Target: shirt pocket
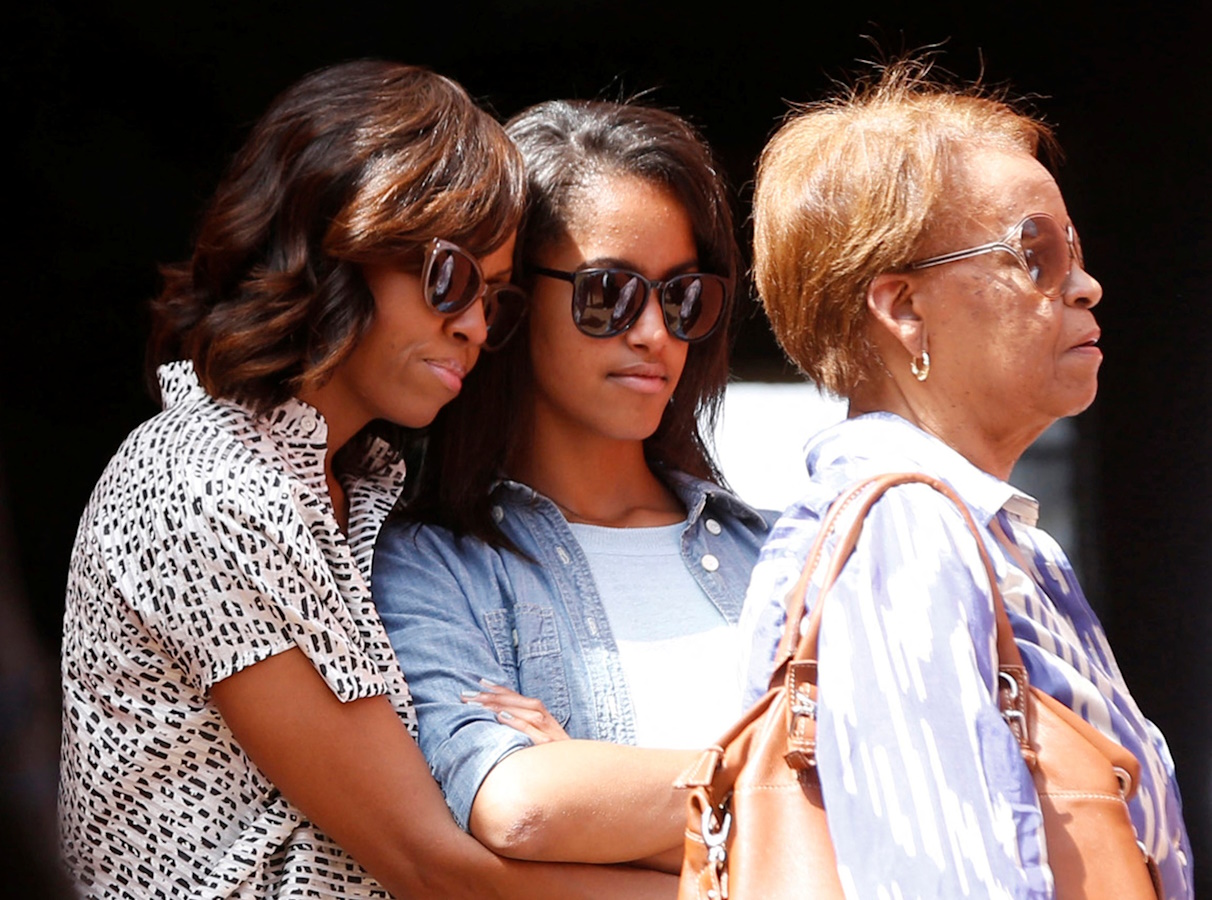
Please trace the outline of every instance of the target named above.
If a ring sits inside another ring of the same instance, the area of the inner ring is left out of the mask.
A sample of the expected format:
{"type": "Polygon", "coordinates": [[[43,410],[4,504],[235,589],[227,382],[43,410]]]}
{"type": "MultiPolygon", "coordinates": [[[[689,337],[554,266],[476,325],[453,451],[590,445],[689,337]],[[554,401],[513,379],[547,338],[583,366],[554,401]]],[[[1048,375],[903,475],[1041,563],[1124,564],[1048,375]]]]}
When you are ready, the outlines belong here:
{"type": "Polygon", "coordinates": [[[498,659],[505,667],[514,669],[519,692],[542,701],[553,718],[562,725],[567,725],[571,713],[570,698],[555,615],[550,607],[518,602],[512,610],[495,610],[485,613],[485,622],[498,659]]]}

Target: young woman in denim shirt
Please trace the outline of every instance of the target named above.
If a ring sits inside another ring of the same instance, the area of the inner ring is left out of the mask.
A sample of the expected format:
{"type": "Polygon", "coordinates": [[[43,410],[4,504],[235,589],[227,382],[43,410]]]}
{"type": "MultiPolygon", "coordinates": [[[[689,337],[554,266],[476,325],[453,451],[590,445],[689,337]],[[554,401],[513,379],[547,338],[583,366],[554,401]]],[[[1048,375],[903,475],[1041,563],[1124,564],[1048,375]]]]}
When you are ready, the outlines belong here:
{"type": "Polygon", "coordinates": [[[519,266],[531,298],[528,321],[506,349],[481,363],[430,432],[418,492],[404,518],[385,527],[375,554],[373,593],[417,703],[421,745],[459,823],[499,853],[531,859],[619,862],[641,860],[673,870],[679,862],[685,800],[670,786],[677,773],[740,714],[734,633],[745,585],[768,526],[760,515],[722,488],[702,432],[712,423],[727,377],[728,313],[739,261],[726,193],[705,145],[689,125],[668,112],[627,104],[555,101],[525,110],[506,127],[524,155],[528,174],[527,218],[519,239],[519,266]]]}

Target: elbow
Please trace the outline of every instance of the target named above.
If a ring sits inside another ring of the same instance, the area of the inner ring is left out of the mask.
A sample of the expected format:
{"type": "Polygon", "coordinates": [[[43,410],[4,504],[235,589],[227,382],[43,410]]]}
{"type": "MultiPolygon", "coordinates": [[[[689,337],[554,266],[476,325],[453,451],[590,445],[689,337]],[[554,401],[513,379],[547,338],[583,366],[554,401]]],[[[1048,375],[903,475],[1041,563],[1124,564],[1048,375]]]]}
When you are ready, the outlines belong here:
{"type": "Polygon", "coordinates": [[[494,853],[510,858],[530,860],[553,860],[552,852],[550,808],[542,802],[537,791],[530,789],[523,779],[507,776],[494,778],[495,768],[484,781],[473,803],[469,823],[470,833],[494,853]]]}

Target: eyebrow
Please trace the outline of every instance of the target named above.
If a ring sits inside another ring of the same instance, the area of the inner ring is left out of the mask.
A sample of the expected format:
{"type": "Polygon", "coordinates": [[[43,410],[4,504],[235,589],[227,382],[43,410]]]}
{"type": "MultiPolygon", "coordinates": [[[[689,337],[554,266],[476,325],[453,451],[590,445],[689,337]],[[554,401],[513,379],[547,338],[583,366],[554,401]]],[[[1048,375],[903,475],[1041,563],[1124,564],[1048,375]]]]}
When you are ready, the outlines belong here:
{"type": "MultiPolygon", "coordinates": [[[[631,260],[613,257],[597,257],[586,260],[576,267],[575,271],[593,268],[620,268],[640,273],[642,267],[631,260]]],[[[696,256],[686,261],[671,267],[663,272],[658,280],[675,275],[696,271],[700,265],[696,256]]]]}

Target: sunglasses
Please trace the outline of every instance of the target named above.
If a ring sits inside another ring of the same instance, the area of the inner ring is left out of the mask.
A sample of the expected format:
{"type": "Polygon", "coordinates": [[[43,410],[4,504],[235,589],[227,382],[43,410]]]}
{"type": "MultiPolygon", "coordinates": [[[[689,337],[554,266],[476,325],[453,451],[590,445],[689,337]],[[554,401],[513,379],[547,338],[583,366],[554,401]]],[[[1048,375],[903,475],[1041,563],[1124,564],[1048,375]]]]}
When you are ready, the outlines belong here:
{"type": "Polygon", "coordinates": [[[974,247],[912,262],[906,268],[916,270],[941,265],[987,253],[1002,251],[1010,253],[1027,272],[1037,289],[1046,296],[1054,299],[1059,298],[1075,261],[1079,267],[1084,267],[1080,242],[1072,224],[1063,226],[1050,214],[1036,213],[1028,216],[1012,228],[1003,239],[974,247]]]}
{"type": "Polygon", "coordinates": [[[431,309],[443,316],[457,316],[482,297],[487,336],[483,346],[485,350],[500,349],[515,331],[526,309],[526,293],[519,287],[510,283],[498,284],[488,282],[477,259],[455,243],[435,238],[426,245],[421,277],[424,296],[431,309]]]}
{"type": "Polygon", "coordinates": [[[621,334],[633,326],[641,314],[652,291],[657,291],[665,324],[670,334],[683,341],[694,342],[707,338],[718,326],[728,299],[728,283],[720,276],[703,273],[685,273],[654,282],[635,272],[620,268],[589,268],[572,272],[536,266],[526,266],[529,273],[566,281],[572,284],[572,316],[577,328],[587,336],[605,338],[621,334]]]}

